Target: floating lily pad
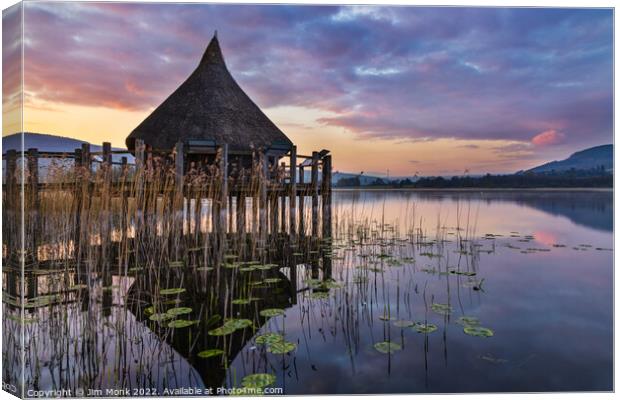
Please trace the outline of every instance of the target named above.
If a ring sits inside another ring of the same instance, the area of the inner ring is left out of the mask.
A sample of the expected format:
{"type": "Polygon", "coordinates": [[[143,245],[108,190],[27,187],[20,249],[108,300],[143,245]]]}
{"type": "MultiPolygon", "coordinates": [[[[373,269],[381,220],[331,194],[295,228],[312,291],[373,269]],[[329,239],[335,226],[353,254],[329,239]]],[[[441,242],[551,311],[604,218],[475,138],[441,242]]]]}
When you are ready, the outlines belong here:
{"type": "Polygon", "coordinates": [[[383,321],[387,321],[394,320],[395,318],[388,315],[384,315],[386,314],[378,316],[379,319],[383,321]]]}
{"type": "Polygon", "coordinates": [[[224,352],[224,351],[220,349],[207,349],[209,350],[204,350],[198,353],[197,356],[201,358],[209,358],[219,356],[225,353],[224,352]]]}
{"type": "Polygon", "coordinates": [[[398,320],[393,323],[394,326],[402,328],[413,327],[415,324],[415,322],[407,320],[398,320]]]}
{"type": "Polygon", "coordinates": [[[273,343],[282,342],[284,341],[284,337],[280,334],[271,332],[261,335],[257,336],[255,340],[256,344],[261,345],[272,345],[273,343]]]}
{"type": "Polygon", "coordinates": [[[195,269],[197,270],[195,271],[208,271],[206,272],[211,271],[215,269],[212,267],[200,267],[195,269]]]}
{"type": "Polygon", "coordinates": [[[460,317],[457,321],[458,324],[465,326],[476,326],[480,324],[479,319],[475,317],[474,317],[462,316],[464,317],[460,317]]]}
{"type": "Polygon", "coordinates": [[[268,351],[274,354],[283,354],[288,353],[294,351],[297,347],[295,343],[284,341],[279,341],[277,342],[271,343],[268,347],[268,351]]]}
{"type": "Polygon", "coordinates": [[[259,374],[254,374],[244,377],[241,383],[243,387],[248,388],[263,388],[267,386],[273,385],[276,381],[276,377],[272,374],[262,373],[257,373],[259,374]]]}
{"type": "Polygon", "coordinates": [[[244,272],[251,272],[257,270],[257,268],[253,266],[245,266],[247,267],[243,267],[239,268],[239,271],[244,272]]]}
{"type": "Polygon", "coordinates": [[[431,333],[437,330],[437,326],[433,324],[429,323],[425,324],[421,323],[418,323],[415,327],[414,329],[419,333],[424,333],[426,334],[431,333]]]}
{"type": "Polygon", "coordinates": [[[236,330],[235,328],[231,326],[224,325],[220,327],[209,331],[208,330],[208,335],[215,336],[223,336],[231,334],[235,332],[236,330]]]}
{"type": "Polygon", "coordinates": [[[235,329],[235,330],[242,329],[249,327],[253,325],[252,321],[248,319],[230,319],[224,323],[224,326],[229,326],[235,329]]]}
{"type": "Polygon", "coordinates": [[[166,313],[174,316],[186,314],[188,314],[192,312],[192,308],[188,307],[175,307],[177,308],[173,308],[166,311],[166,313]]]}
{"type": "Polygon", "coordinates": [[[155,313],[155,311],[154,306],[150,306],[144,309],[144,314],[149,316],[155,313]]]}
{"type": "Polygon", "coordinates": [[[196,324],[199,321],[193,320],[173,320],[175,321],[171,321],[168,325],[169,328],[183,328],[191,326],[196,324]]]}
{"type": "Polygon", "coordinates": [[[269,284],[273,283],[277,283],[281,281],[283,279],[279,278],[266,278],[264,281],[264,282],[269,284]]]}
{"type": "Polygon", "coordinates": [[[464,327],[464,333],[465,333],[472,336],[481,337],[490,337],[494,335],[494,333],[491,329],[479,326],[468,326],[464,327]]]}
{"type": "Polygon", "coordinates": [[[285,314],[284,313],[284,310],[277,308],[270,308],[272,309],[267,309],[261,310],[259,314],[264,317],[274,317],[285,314]]]}
{"type": "Polygon", "coordinates": [[[160,290],[160,294],[163,295],[172,295],[184,293],[187,290],[184,288],[170,288],[168,289],[164,289],[160,290]]]}
{"type": "Polygon", "coordinates": [[[234,299],[232,302],[232,304],[239,305],[246,305],[250,303],[250,299],[240,298],[238,299],[234,299]]]}
{"type": "Polygon", "coordinates": [[[393,342],[387,341],[383,342],[379,342],[374,344],[374,348],[378,351],[385,354],[392,353],[393,353],[402,349],[401,345],[398,344],[393,342]]]}
{"type": "Polygon", "coordinates": [[[431,305],[431,309],[435,312],[442,315],[447,315],[451,314],[452,310],[451,306],[447,304],[434,303],[431,305]]]}

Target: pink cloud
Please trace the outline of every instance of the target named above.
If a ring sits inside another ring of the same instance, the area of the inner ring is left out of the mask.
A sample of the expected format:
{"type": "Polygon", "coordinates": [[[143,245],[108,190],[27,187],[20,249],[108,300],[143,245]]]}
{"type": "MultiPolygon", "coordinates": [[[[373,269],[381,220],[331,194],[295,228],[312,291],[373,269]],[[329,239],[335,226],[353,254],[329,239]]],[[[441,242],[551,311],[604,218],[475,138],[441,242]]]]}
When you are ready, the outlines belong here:
{"type": "Polygon", "coordinates": [[[566,137],[565,134],[554,129],[549,129],[538,134],[533,137],[531,141],[534,145],[541,146],[546,146],[558,144],[563,143],[566,137]]]}

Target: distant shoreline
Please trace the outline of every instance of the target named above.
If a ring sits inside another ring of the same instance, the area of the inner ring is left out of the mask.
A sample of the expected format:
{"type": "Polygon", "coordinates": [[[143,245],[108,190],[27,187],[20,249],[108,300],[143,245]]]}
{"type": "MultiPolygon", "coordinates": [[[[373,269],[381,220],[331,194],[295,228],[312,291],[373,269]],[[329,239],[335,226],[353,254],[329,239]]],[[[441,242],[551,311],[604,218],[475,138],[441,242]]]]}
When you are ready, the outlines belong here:
{"type": "Polygon", "coordinates": [[[404,191],[427,192],[504,192],[525,191],[538,192],[536,191],[572,192],[613,192],[613,188],[590,188],[586,187],[582,188],[574,188],[570,187],[564,188],[485,188],[408,188],[382,187],[353,187],[349,188],[337,187],[333,187],[331,191],[404,191]]]}

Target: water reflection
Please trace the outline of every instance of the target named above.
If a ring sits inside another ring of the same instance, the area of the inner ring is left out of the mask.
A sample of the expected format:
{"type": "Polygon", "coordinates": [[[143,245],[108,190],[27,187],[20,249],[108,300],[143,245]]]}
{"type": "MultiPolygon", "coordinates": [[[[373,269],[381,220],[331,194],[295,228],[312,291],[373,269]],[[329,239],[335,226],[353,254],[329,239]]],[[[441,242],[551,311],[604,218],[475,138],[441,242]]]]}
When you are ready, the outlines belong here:
{"type": "Polygon", "coordinates": [[[286,394],[299,394],[610,390],[612,386],[613,239],[607,223],[612,214],[609,192],[570,193],[346,192],[334,194],[334,239],[293,244],[285,239],[274,244],[257,258],[253,251],[224,254],[226,263],[219,273],[200,263],[203,258],[195,249],[180,265],[153,266],[147,273],[139,269],[85,277],[73,274],[70,267],[25,286],[26,292],[36,293],[26,323],[20,323],[14,301],[20,294],[16,278],[5,268],[4,295],[3,348],[5,381],[19,380],[19,352],[14,352],[20,328],[26,331],[26,381],[31,388],[153,388],[160,394],[167,388],[239,387],[247,375],[269,374],[286,394]],[[290,351],[275,352],[259,338],[266,334],[280,335],[292,346],[290,351]],[[248,320],[252,324],[224,335],[211,335],[228,320],[248,320]],[[173,319],[151,318],[175,309],[182,314],[173,319]],[[221,355],[205,358],[198,355],[209,348],[222,350],[221,355]],[[188,327],[169,327],[172,320],[190,321],[188,327]],[[284,315],[261,316],[266,309],[280,309],[284,315]]]}

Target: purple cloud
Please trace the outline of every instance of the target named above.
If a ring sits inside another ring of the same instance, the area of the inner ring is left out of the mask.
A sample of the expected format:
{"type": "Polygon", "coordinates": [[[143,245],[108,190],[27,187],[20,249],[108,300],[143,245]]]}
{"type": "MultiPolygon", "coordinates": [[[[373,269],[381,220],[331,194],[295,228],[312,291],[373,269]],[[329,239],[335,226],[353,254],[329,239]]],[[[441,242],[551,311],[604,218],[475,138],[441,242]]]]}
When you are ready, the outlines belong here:
{"type": "Polygon", "coordinates": [[[26,45],[25,87],[30,95],[49,101],[146,111],[162,102],[194,69],[213,32],[217,29],[228,67],[244,89],[262,107],[294,105],[329,111],[319,122],[352,130],[360,138],[423,140],[442,138],[497,139],[536,143],[543,132],[556,132],[557,138],[549,142],[576,147],[612,141],[612,46],[613,14],[611,9],[549,9],[295,6],[95,3],[47,3],[25,3],[26,45]]]}

